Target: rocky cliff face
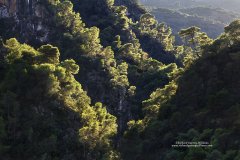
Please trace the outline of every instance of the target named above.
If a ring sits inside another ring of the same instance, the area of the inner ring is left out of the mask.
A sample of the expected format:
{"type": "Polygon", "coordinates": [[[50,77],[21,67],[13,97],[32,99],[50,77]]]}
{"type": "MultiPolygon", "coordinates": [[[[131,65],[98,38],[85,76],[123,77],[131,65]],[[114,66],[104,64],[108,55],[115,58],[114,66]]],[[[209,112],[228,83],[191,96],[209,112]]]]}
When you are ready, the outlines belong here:
{"type": "Polygon", "coordinates": [[[0,5],[6,9],[9,14],[9,16],[12,16],[16,14],[28,14],[32,12],[34,5],[39,1],[35,0],[0,0],[0,5]]]}
{"type": "Polygon", "coordinates": [[[5,16],[9,17],[11,15],[15,14],[17,11],[17,0],[0,0],[0,10],[1,12],[0,17],[4,16],[7,17],[5,16]]]}
{"type": "MultiPolygon", "coordinates": [[[[40,42],[42,43],[47,42],[49,29],[48,28],[44,23],[44,19],[47,15],[47,13],[46,9],[43,4],[39,3],[39,1],[37,0],[0,0],[0,25],[8,26],[8,27],[4,29],[7,29],[8,33],[12,32],[14,36],[15,34],[13,33],[19,33],[18,35],[21,35],[21,37],[17,37],[20,41],[24,42],[35,41],[40,42]]],[[[8,34],[6,38],[10,38],[11,34],[8,34]]]]}

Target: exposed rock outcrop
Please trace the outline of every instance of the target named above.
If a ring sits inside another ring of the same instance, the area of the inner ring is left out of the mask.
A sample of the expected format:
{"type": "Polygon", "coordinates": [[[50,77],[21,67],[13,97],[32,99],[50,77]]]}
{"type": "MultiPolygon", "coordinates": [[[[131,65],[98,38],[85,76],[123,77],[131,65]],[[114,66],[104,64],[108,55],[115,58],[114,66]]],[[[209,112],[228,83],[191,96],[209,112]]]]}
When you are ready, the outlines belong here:
{"type": "MultiPolygon", "coordinates": [[[[4,12],[6,13],[6,12],[8,13],[7,17],[11,16],[9,15],[14,15],[17,11],[17,0],[0,0],[0,7],[3,8],[4,8],[4,12]]],[[[0,17],[1,19],[2,15],[1,13],[0,17]]],[[[2,16],[6,16],[6,14],[5,14],[2,16]]]]}
{"type": "MultiPolygon", "coordinates": [[[[36,41],[38,44],[38,42],[43,43],[47,42],[48,38],[49,31],[48,27],[44,24],[44,19],[48,14],[46,9],[44,5],[39,2],[39,0],[0,0],[0,24],[2,24],[6,25],[9,20],[11,23],[8,28],[9,32],[16,33],[14,32],[18,33],[22,36],[20,37],[16,37],[22,42],[27,42],[27,43],[36,41]]],[[[8,38],[12,38],[10,37],[5,37],[8,38]]],[[[7,35],[10,36],[12,35],[7,35]]]]}

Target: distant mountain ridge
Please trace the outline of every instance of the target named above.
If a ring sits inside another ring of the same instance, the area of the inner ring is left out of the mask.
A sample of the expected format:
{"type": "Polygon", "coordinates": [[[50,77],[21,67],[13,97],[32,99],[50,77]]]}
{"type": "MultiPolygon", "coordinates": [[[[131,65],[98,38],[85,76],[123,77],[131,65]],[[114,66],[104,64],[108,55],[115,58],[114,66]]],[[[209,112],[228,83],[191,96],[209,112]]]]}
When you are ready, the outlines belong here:
{"type": "Polygon", "coordinates": [[[224,0],[214,0],[210,2],[206,0],[148,0],[140,0],[140,3],[144,5],[148,10],[150,12],[154,15],[159,22],[164,22],[172,28],[173,32],[176,36],[177,44],[181,41],[177,35],[181,28],[187,28],[191,26],[196,26],[201,28],[205,32],[212,38],[218,37],[223,31],[225,26],[229,24],[240,17],[240,11],[239,14],[235,8],[238,8],[240,2],[232,0],[228,1],[228,3],[224,0]]]}
{"type": "Polygon", "coordinates": [[[151,10],[151,12],[156,18],[159,22],[163,22],[165,23],[172,28],[174,34],[175,34],[177,43],[181,43],[181,41],[179,37],[178,36],[178,32],[183,28],[187,28],[192,26],[196,26],[201,28],[201,30],[207,33],[211,38],[215,38],[219,36],[222,33],[225,26],[225,24],[218,21],[216,21],[195,15],[193,15],[174,10],[172,10],[164,8],[159,8],[151,10]]]}
{"type": "Polygon", "coordinates": [[[239,12],[240,12],[240,1],[238,0],[210,0],[212,1],[206,0],[140,0],[141,3],[148,6],[152,6],[165,8],[178,9],[194,7],[201,7],[199,6],[206,7],[221,8],[232,11],[239,12]]]}
{"type": "Polygon", "coordinates": [[[227,25],[228,24],[232,22],[234,20],[239,18],[240,16],[234,12],[228,12],[227,10],[220,8],[201,7],[200,7],[195,7],[193,8],[180,9],[179,11],[181,12],[184,13],[191,15],[194,15],[205,18],[206,19],[219,22],[227,25]]]}

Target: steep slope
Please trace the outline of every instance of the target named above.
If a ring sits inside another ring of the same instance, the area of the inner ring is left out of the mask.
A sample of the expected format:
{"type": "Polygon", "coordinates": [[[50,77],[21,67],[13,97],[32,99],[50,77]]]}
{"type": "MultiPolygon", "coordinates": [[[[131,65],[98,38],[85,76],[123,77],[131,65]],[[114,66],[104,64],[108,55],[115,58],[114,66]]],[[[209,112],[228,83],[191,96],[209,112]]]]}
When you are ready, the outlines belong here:
{"type": "Polygon", "coordinates": [[[175,159],[179,160],[200,159],[204,159],[208,160],[217,159],[226,160],[230,159],[235,160],[239,159],[240,154],[239,150],[240,142],[238,141],[240,132],[239,128],[240,122],[239,123],[240,110],[239,101],[240,97],[238,93],[240,88],[239,73],[240,65],[239,46],[240,42],[238,30],[240,26],[240,21],[235,21],[230,26],[226,27],[224,35],[213,43],[214,44],[204,51],[204,56],[197,61],[190,67],[185,72],[181,77],[177,84],[173,84],[166,85],[164,89],[158,89],[151,95],[150,99],[144,102],[146,114],[144,120],[129,123],[130,129],[125,135],[126,140],[122,143],[130,147],[123,146],[123,150],[126,159],[159,159],[166,160],[175,159]],[[208,146],[202,147],[172,147],[179,144],[176,142],[194,143],[203,142],[208,146]]]}
{"type": "MultiPolygon", "coordinates": [[[[128,8],[124,6],[114,6],[114,1],[108,0],[74,1],[51,1],[46,0],[33,3],[33,12],[24,14],[16,12],[16,14],[9,17],[1,17],[0,20],[1,27],[0,31],[1,37],[5,40],[12,37],[16,37],[21,42],[26,42],[38,49],[43,44],[49,43],[57,46],[62,53],[59,59],[74,59],[81,68],[78,74],[75,76],[77,81],[81,83],[83,88],[91,98],[93,103],[100,102],[107,105],[107,110],[118,118],[119,136],[126,128],[126,123],[131,119],[137,119],[142,116],[141,103],[154,90],[167,84],[172,78],[171,73],[178,69],[176,64],[170,64],[176,61],[175,52],[173,45],[172,36],[169,28],[156,23],[156,19],[151,27],[142,19],[141,23],[133,21],[127,10],[128,8]],[[150,48],[142,48],[141,45],[145,40],[154,46],[150,48]],[[145,52],[145,49],[151,51],[149,54],[145,52]],[[166,33],[161,31],[166,29],[166,33]]],[[[131,3],[132,8],[140,9],[135,3],[131,3]]],[[[134,9],[130,11],[137,12],[134,9]]]]}
{"type": "Polygon", "coordinates": [[[60,55],[58,48],[48,45],[44,45],[36,50],[25,44],[21,44],[15,39],[9,39],[1,48],[1,55],[4,55],[4,59],[1,59],[0,66],[1,79],[0,84],[0,150],[1,158],[10,160],[19,159],[33,160],[46,159],[70,159],[74,160],[81,159],[99,159],[104,156],[108,157],[112,151],[110,138],[116,134],[117,129],[116,118],[108,113],[105,107],[100,103],[96,103],[95,106],[91,106],[91,100],[83,90],[80,83],[75,80],[74,75],[78,73],[79,68],[72,59],[63,61],[58,60],[60,55]]]}
{"type": "Polygon", "coordinates": [[[70,0],[51,0],[29,1],[16,0],[13,6],[1,1],[0,32],[0,154],[3,159],[13,160],[17,159],[36,160],[51,159],[82,160],[135,160],[153,160],[157,159],[166,160],[212,159],[239,160],[239,128],[239,68],[240,21],[236,21],[226,28],[224,34],[218,39],[214,41],[199,29],[195,27],[182,31],[182,35],[186,40],[185,46],[175,46],[171,28],[163,23],[158,23],[154,16],[148,13],[134,0],[70,0]],[[209,148],[171,148],[178,141],[205,141],[213,146],[209,148]],[[19,9],[13,10],[8,9],[14,6],[19,9]]]}

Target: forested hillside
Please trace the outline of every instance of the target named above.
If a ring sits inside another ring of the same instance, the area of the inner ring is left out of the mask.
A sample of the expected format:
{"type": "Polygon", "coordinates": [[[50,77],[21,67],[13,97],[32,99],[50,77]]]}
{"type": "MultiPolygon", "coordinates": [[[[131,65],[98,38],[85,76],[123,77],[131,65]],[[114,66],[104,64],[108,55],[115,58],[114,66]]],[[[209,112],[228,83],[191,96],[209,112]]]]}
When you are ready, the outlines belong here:
{"type": "MultiPolygon", "coordinates": [[[[205,15],[198,13],[189,20],[189,24],[179,29],[178,38],[174,36],[178,33],[161,21],[159,23],[151,13],[135,0],[38,0],[22,1],[0,0],[0,159],[7,160],[171,160],[236,160],[240,158],[239,143],[240,124],[239,120],[240,112],[238,89],[240,89],[239,73],[240,51],[240,21],[236,20],[223,30],[218,30],[213,27],[229,21],[212,16],[218,22],[212,24],[212,28],[207,28],[211,20],[204,20],[205,15]],[[179,141],[188,142],[208,142],[212,147],[174,148],[172,145],[179,141]],[[208,21],[200,28],[196,26],[203,21],[208,21]],[[182,42],[179,46],[174,41],[181,38],[182,42]],[[218,38],[213,40],[220,32],[224,32],[218,38]],[[215,36],[209,36],[204,32],[210,32],[215,36]]],[[[167,19],[178,26],[178,22],[168,17],[167,19]]],[[[187,15],[193,10],[181,10],[187,15]]]]}

